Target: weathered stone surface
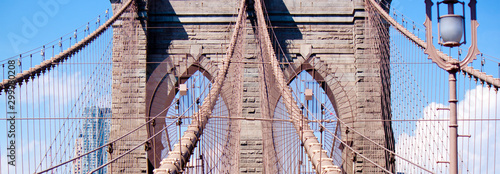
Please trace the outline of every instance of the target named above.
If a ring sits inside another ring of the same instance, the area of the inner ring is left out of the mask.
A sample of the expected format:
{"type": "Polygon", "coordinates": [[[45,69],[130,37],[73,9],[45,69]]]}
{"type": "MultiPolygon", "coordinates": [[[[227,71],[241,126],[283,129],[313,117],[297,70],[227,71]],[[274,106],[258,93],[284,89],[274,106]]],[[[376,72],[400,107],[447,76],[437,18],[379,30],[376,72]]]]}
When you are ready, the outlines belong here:
{"type": "MultiPolygon", "coordinates": [[[[228,47],[238,10],[238,1],[229,0],[169,1],[147,0],[148,6],[142,1],[138,1],[136,11],[127,13],[114,24],[113,73],[113,117],[135,116],[140,117],[155,116],[167,103],[171,102],[175,93],[175,85],[186,80],[197,70],[203,71],[209,79],[216,74],[228,47]],[[146,13],[148,18],[140,18],[140,13],[146,13]],[[153,72],[165,72],[159,75],[153,72]]],[[[334,105],[337,115],[350,126],[379,143],[391,148],[394,142],[390,140],[392,134],[389,127],[379,122],[355,122],[364,119],[390,119],[389,83],[390,79],[386,74],[389,68],[381,64],[388,58],[374,56],[369,32],[366,23],[363,0],[266,0],[265,4],[278,41],[291,63],[283,68],[286,79],[290,82],[299,72],[308,68],[313,69],[318,73],[316,80],[327,83],[325,91],[334,105]]],[[[255,62],[243,65],[241,91],[241,97],[233,100],[230,94],[223,94],[224,101],[241,101],[241,109],[230,108],[230,113],[240,113],[239,117],[271,118],[280,95],[276,88],[271,86],[263,87],[264,83],[273,84],[272,79],[261,79],[262,73],[273,73],[257,62],[262,62],[258,39],[249,16],[245,28],[243,55],[242,61],[255,62]],[[263,96],[263,90],[268,91],[269,97],[263,96]]],[[[239,121],[239,138],[236,142],[239,151],[236,164],[240,173],[272,173],[273,151],[262,147],[272,147],[272,125],[262,121],[239,121]]],[[[373,149],[370,143],[365,139],[352,132],[341,131],[344,142],[352,141],[352,147],[384,167],[391,168],[387,155],[382,151],[373,149]]],[[[133,155],[136,160],[128,161],[126,166],[136,166],[128,169],[115,169],[130,173],[147,171],[147,160],[154,165],[159,163],[161,156],[153,154],[151,150],[147,153],[140,147],[133,155]]],[[[353,156],[351,151],[345,149],[342,156],[344,170],[360,173],[376,173],[380,171],[362,158],[353,156]]],[[[125,133],[129,129],[144,123],[144,119],[126,121],[118,120],[113,122],[111,139],[125,133]]],[[[131,141],[142,141],[149,135],[145,127],[131,141]]],[[[132,144],[115,144],[116,151],[129,149],[132,144]]],[[[163,149],[163,144],[154,144],[157,151],[163,149]]],[[[156,126],[148,130],[155,132],[161,125],[156,126]]],[[[121,5],[116,3],[114,9],[121,5]]],[[[227,76],[234,77],[235,73],[227,76]]]]}
{"type": "MultiPolygon", "coordinates": [[[[113,53],[112,59],[113,63],[112,77],[113,81],[112,88],[112,117],[118,117],[122,118],[131,117],[144,117],[146,108],[145,104],[146,90],[146,43],[147,43],[145,31],[142,30],[140,24],[141,20],[137,18],[137,12],[129,8],[114,26],[113,53]]],[[[148,169],[148,162],[145,147],[141,147],[107,167],[109,173],[147,173],[148,169]]],[[[148,136],[145,125],[137,131],[127,136],[123,139],[113,144],[113,151],[107,156],[112,159],[126,152],[144,141],[148,136]]],[[[110,134],[110,140],[116,139],[122,136],[145,123],[145,119],[113,119],[110,134]]],[[[140,6],[145,6],[145,2],[137,0],[137,4],[132,4],[140,11],[144,10],[140,6]]],[[[118,10],[123,5],[119,3],[112,3],[113,10],[118,10]]]]}
{"type": "MultiPolygon", "coordinates": [[[[242,120],[240,123],[240,140],[247,142],[244,146],[240,146],[239,152],[240,150],[239,169],[245,168],[245,170],[240,170],[240,173],[262,173],[264,167],[262,164],[263,157],[262,152],[263,147],[262,144],[262,132],[263,134],[262,126],[260,121],[252,121],[242,120]],[[256,161],[262,161],[259,163],[256,161]]],[[[260,87],[259,78],[260,72],[258,64],[247,64],[243,66],[243,88],[246,89],[243,93],[243,97],[246,102],[242,104],[243,108],[242,116],[244,117],[261,118],[260,99],[260,87]]],[[[256,27],[251,24],[251,20],[255,20],[249,16],[245,24],[244,50],[245,54],[245,61],[250,62],[260,62],[259,56],[258,45],[253,44],[257,38],[256,33],[253,32],[252,27],[256,27]]]]}

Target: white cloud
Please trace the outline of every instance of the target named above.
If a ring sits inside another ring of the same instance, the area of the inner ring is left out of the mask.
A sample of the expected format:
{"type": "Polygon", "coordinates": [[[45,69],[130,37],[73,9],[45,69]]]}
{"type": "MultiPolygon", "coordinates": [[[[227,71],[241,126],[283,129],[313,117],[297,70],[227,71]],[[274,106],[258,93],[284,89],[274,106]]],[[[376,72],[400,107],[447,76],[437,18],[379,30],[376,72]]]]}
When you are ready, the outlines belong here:
{"type": "MultiPolygon", "coordinates": [[[[43,162],[39,168],[41,158],[40,155],[44,155],[47,151],[48,147],[45,141],[32,140],[28,143],[23,143],[21,148],[16,148],[16,156],[15,161],[16,159],[15,167],[7,164],[8,160],[7,153],[6,155],[4,149],[2,149],[1,162],[0,167],[1,165],[1,174],[8,173],[14,173],[27,174],[34,173],[36,168],[39,167],[37,171],[39,172],[43,169],[47,168],[47,165],[43,162]],[[36,154],[36,159],[34,158],[36,154]]],[[[47,160],[46,158],[43,160],[47,160]]]]}
{"type": "MultiPolygon", "coordinates": [[[[448,121],[420,121],[416,123],[414,134],[401,133],[397,138],[396,149],[396,153],[428,169],[437,173],[448,173],[448,165],[444,163],[437,163],[437,161],[449,161],[449,132],[448,121]]],[[[464,173],[495,173],[494,168],[500,171],[500,157],[495,157],[500,154],[500,143],[497,143],[495,137],[500,132],[500,128],[496,129],[499,124],[494,121],[474,121],[458,121],[459,135],[471,135],[471,138],[460,137],[458,142],[459,160],[459,172],[464,173]]],[[[459,101],[458,106],[458,119],[500,119],[500,114],[497,108],[500,108],[500,95],[493,90],[482,86],[478,86],[474,89],[467,91],[463,100],[459,101]]],[[[449,119],[449,111],[439,110],[437,108],[448,108],[447,104],[432,103],[424,108],[424,114],[422,120],[449,119]]],[[[406,173],[421,173],[422,170],[400,159],[396,159],[396,171],[406,173]]]]}
{"type": "Polygon", "coordinates": [[[82,91],[84,80],[85,79],[80,72],[76,72],[71,74],[63,73],[55,70],[44,74],[28,82],[23,84],[21,88],[18,92],[22,96],[23,102],[36,103],[38,99],[36,98],[33,102],[33,97],[38,97],[41,99],[45,97],[50,97],[53,101],[56,97],[56,101],[59,100],[57,104],[63,104],[75,99],[79,96],[73,93],[79,93],[82,91]],[[32,96],[27,98],[28,100],[25,99],[26,95],[38,95],[36,96],[32,96]]]}

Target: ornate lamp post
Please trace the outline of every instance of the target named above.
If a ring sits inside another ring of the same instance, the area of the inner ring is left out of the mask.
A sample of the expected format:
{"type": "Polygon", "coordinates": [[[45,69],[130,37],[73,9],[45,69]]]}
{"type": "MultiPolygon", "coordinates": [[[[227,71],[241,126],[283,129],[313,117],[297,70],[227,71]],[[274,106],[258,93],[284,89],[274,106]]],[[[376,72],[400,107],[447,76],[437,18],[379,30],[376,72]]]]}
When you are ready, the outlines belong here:
{"type": "MultiPolygon", "coordinates": [[[[470,0],[469,5],[471,13],[471,44],[467,56],[462,60],[454,59],[450,57],[440,56],[433,44],[432,38],[432,10],[433,2],[430,0],[425,0],[426,6],[426,20],[424,24],[426,27],[426,35],[427,45],[425,49],[425,52],[433,62],[434,62],[441,68],[445,70],[449,73],[449,98],[450,120],[449,126],[450,132],[450,161],[449,174],[458,174],[458,157],[457,140],[458,134],[457,130],[458,126],[457,121],[457,103],[458,101],[456,95],[456,73],[463,67],[474,60],[479,53],[480,53],[477,47],[477,28],[479,24],[476,20],[476,0],[470,0]]],[[[440,44],[447,47],[455,47],[466,43],[465,34],[465,10],[464,3],[457,0],[444,0],[437,3],[439,45],[440,44]],[[444,4],[448,5],[448,14],[440,16],[439,11],[439,5],[444,4]],[[454,14],[454,6],[457,4],[461,4],[463,13],[462,15],[454,14]],[[464,39],[462,40],[462,35],[464,39]]]]}

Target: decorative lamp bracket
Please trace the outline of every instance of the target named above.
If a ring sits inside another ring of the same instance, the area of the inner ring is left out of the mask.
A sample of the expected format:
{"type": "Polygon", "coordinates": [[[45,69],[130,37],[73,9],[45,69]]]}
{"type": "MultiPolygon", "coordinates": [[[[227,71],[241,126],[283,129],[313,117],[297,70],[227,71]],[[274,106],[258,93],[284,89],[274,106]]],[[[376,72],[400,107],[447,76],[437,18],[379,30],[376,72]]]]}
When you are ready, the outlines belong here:
{"type": "MultiPolygon", "coordinates": [[[[465,58],[461,61],[452,58],[443,54],[438,54],[438,50],[434,47],[433,43],[432,28],[432,6],[435,4],[430,0],[425,0],[426,8],[426,19],[424,25],[426,28],[426,38],[427,44],[424,53],[428,55],[428,59],[429,58],[441,68],[449,72],[458,70],[462,67],[475,60],[477,55],[481,54],[477,46],[477,29],[479,25],[476,19],[476,0],[470,0],[469,6],[471,10],[471,45],[467,54],[465,58]]],[[[451,0],[446,0],[438,3],[463,3],[458,1],[451,0]]],[[[458,45],[465,43],[465,31],[464,33],[464,41],[458,45]]],[[[452,47],[453,46],[458,46],[453,44],[448,46],[452,47]]],[[[441,38],[439,38],[439,42],[441,45],[441,38]]],[[[447,45],[442,44],[446,47],[447,45]]],[[[462,23],[465,25],[465,22],[462,23]]],[[[439,9],[438,14],[439,16],[439,9]]],[[[439,22],[438,25],[439,28],[439,22]]]]}

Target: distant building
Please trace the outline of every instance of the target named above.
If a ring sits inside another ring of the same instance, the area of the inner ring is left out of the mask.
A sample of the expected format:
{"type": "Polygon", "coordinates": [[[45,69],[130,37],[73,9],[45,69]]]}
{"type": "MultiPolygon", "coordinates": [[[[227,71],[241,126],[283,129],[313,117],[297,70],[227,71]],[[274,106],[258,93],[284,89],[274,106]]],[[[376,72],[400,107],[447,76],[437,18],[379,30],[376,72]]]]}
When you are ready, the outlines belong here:
{"type": "MultiPolygon", "coordinates": [[[[81,133],[75,141],[75,157],[83,154],[102,146],[108,142],[111,123],[111,109],[107,108],[89,107],[90,108],[85,108],[82,117],[84,117],[81,129],[81,133]]],[[[87,173],[100,166],[106,163],[107,159],[107,148],[102,148],[79,159],[74,161],[73,166],[73,174],[83,174],[87,173]]],[[[107,169],[106,167],[94,173],[103,174],[107,173],[107,169]]]]}
{"type": "MultiPolygon", "coordinates": [[[[81,135],[82,137],[81,133],[80,136],[75,140],[74,151],[74,157],[80,156],[82,153],[82,140],[81,135]]],[[[81,158],[79,159],[75,159],[77,160],[73,161],[73,174],[82,174],[82,170],[81,163],[82,159],[81,158]]]]}

